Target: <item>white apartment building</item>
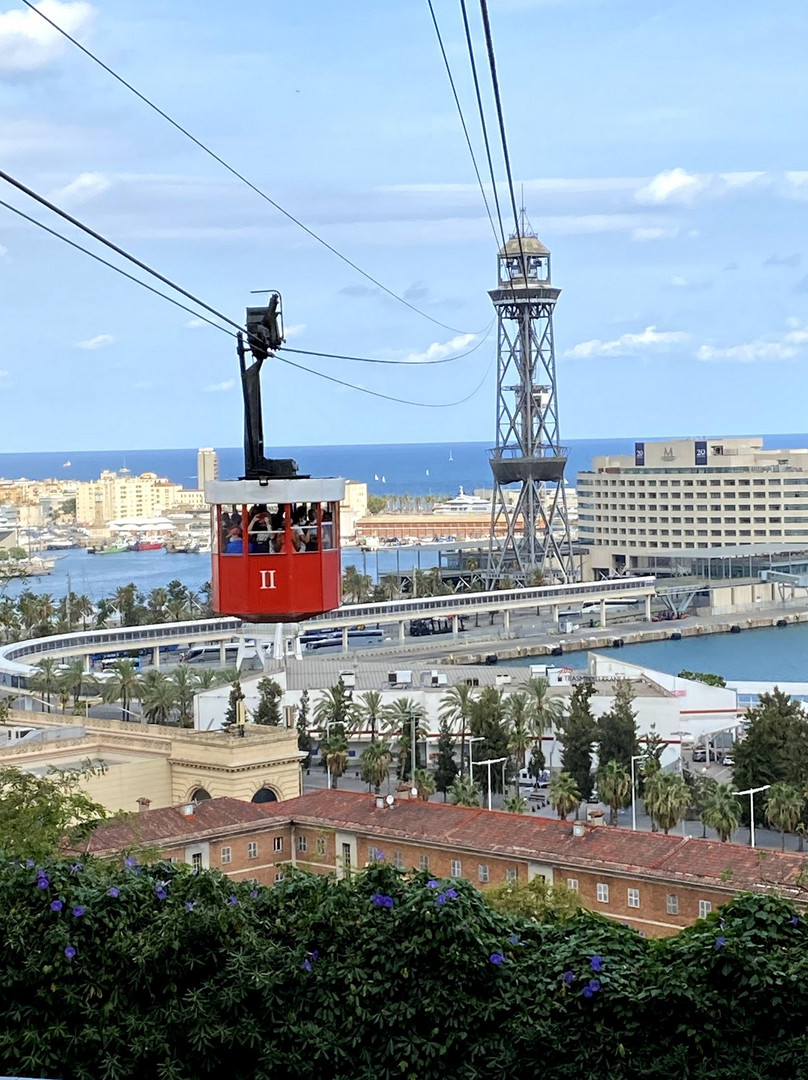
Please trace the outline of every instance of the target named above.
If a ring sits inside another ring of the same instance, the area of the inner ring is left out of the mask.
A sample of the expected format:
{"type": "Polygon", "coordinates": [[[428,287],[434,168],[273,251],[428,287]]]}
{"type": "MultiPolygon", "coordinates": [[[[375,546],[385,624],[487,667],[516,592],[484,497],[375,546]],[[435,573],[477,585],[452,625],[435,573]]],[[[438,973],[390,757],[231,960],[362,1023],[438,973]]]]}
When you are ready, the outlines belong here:
{"type": "Polygon", "coordinates": [[[76,487],[76,515],[78,524],[97,527],[109,521],[160,517],[167,511],[183,505],[185,493],[180,485],[150,472],[135,476],[124,469],[119,472],[104,470],[98,480],[78,483],[76,487]]]}
{"type": "Polygon", "coordinates": [[[762,438],[715,438],[636,443],[634,456],[594,457],[591,470],[578,474],[579,539],[589,550],[592,573],[677,567],[675,572],[683,574],[695,558],[738,558],[752,565],[752,556],[759,552],[771,558],[782,552],[808,551],[808,450],[764,450],[762,438]]]}
{"type": "Polygon", "coordinates": [[[219,465],[218,456],[213,448],[199,448],[197,455],[197,468],[198,486],[199,490],[204,491],[206,483],[218,480],[219,476],[219,465]]]}

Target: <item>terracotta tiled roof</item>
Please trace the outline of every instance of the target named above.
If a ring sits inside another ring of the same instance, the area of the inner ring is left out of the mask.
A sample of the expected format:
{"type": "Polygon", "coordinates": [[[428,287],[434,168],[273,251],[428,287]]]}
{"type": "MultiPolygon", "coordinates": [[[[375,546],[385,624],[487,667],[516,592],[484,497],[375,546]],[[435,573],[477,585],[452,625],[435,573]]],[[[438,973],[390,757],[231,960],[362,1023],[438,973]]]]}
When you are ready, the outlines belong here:
{"type": "Polygon", "coordinates": [[[181,805],[144,811],[123,822],[114,822],[100,827],[91,834],[83,848],[87,853],[102,855],[120,851],[134,844],[168,846],[186,843],[213,835],[224,835],[243,832],[246,826],[267,824],[267,804],[256,804],[227,797],[221,797],[193,803],[193,813],[186,813],[181,805]]]}
{"type": "Polygon", "coordinates": [[[484,852],[584,870],[599,868],[665,881],[679,881],[733,891],[771,885],[798,889],[800,873],[808,868],[808,856],[746,847],[734,844],[606,826],[584,826],[584,836],[573,836],[572,822],[441,804],[402,800],[381,810],[371,795],[324,790],[266,807],[271,815],[297,823],[336,827],[381,837],[424,842],[465,851],[484,852]]]}

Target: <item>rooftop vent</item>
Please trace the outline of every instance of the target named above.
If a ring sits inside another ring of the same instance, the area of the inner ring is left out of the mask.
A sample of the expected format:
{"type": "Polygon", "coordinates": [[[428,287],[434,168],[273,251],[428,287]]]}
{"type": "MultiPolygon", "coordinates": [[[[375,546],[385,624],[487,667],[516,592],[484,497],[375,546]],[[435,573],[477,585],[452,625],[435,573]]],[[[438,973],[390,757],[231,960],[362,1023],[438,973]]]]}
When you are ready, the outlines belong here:
{"type": "Polygon", "coordinates": [[[188,816],[194,815],[196,807],[194,803],[188,803],[182,806],[182,811],[183,815],[188,816]]]}
{"type": "Polygon", "coordinates": [[[575,837],[583,837],[586,831],[585,824],[582,822],[577,821],[573,823],[573,828],[572,835],[575,837]]]}

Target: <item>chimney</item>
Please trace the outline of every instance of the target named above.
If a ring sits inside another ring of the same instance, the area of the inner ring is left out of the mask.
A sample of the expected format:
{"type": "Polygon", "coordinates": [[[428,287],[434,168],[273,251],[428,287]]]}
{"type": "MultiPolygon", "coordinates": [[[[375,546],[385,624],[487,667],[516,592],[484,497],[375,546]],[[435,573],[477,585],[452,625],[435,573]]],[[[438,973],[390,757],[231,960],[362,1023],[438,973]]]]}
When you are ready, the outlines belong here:
{"type": "Polygon", "coordinates": [[[577,837],[583,837],[586,833],[586,827],[584,823],[580,821],[574,821],[573,824],[572,836],[577,837]]]}
{"type": "Polygon", "coordinates": [[[150,799],[143,797],[139,797],[137,800],[138,812],[141,812],[149,810],[151,801],[150,799]]]}
{"type": "Polygon", "coordinates": [[[186,816],[190,816],[194,815],[195,811],[195,803],[189,803],[182,806],[182,813],[186,816]]]}

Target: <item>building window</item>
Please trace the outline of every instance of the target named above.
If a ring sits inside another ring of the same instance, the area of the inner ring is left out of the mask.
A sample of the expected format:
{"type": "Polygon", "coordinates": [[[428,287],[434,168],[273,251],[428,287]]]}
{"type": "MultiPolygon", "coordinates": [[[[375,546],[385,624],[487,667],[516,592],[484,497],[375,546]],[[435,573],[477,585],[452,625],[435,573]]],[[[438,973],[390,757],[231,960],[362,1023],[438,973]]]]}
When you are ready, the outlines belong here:
{"type": "Polygon", "coordinates": [[[579,890],[579,880],[576,878],[567,878],[566,882],[567,886],[571,891],[578,892],[579,890]]]}
{"type": "Polygon", "coordinates": [[[518,876],[518,872],[516,868],[507,868],[506,871],[506,882],[512,882],[516,881],[518,876]]]}
{"type": "Polygon", "coordinates": [[[304,835],[299,835],[297,841],[297,848],[298,852],[303,853],[307,853],[307,837],[304,835]]]}
{"type": "Polygon", "coordinates": [[[232,859],[232,850],[230,846],[224,846],[221,848],[220,859],[221,864],[227,864],[231,863],[232,859]]]}
{"type": "Polygon", "coordinates": [[[193,869],[197,870],[201,870],[203,867],[202,855],[200,852],[192,853],[191,864],[193,869]]]}
{"type": "Polygon", "coordinates": [[[317,855],[320,856],[326,856],[326,838],[321,836],[317,837],[316,845],[317,855]]]}
{"type": "Polygon", "coordinates": [[[281,852],[283,849],[283,836],[277,836],[273,838],[273,848],[274,852],[281,852]]]}
{"type": "Polygon", "coordinates": [[[257,842],[248,842],[247,848],[248,858],[254,859],[258,857],[258,846],[257,842]]]}
{"type": "Polygon", "coordinates": [[[284,871],[279,871],[275,873],[274,879],[275,883],[283,882],[284,878],[284,871]]]}
{"type": "Polygon", "coordinates": [[[711,902],[706,900],[699,900],[699,918],[706,918],[711,911],[711,902]]]}
{"type": "Polygon", "coordinates": [[[404,859],[402,851],[395,851],[394,856],[394,866],[398,869],[404,869],[404,859]]]}
{"type": "Polygon", "coordinates": [[[597,883],[596,896],[598,902],[605,903],[609,903],[609,885],[605,883],[597,883]]]}
{"type": "Polygon", "coordinates": [[[373,846],[370,846],[369,851],[369,862],[384,862],[384,853],[379,849],[373,846]]]}
{"type": "Polygon", "coordinates": [[[350,843],[342,843],[342,854],[343,868],[346,875],[350,877],[352,865],[351,852],[351,847],[350,843]]]}
{"type": "Polygon", "coordinates": [[[450,875],[453,878],[460,878],[462,871],[462,865],[460,860],[451,860],[450,875]]]}
{"type": "Polygon", "coordinates": [[[666,901],[666,910],[669,915],[677,915],[679,911],[679,903],[677,894],[667,894],[666,901]]]}
{"type": "Polygon", "coordinates": [[[482,883],[489,883],[489,869],[488,864],[478,864],[478,880],[482,883]]]}
{"type": "Polygon", "coordinates": [[[629,888],[627,891],[627,899],[628,907],[633,908],[640,908],[640,893],[639,889],[633,888],[629,888]]]}
{"type": "Polygon", "coordinates": [[[421,871],[429,871],[429,859],[428,855],[421,855],[419,858],[419,867],[421,871]]]}

